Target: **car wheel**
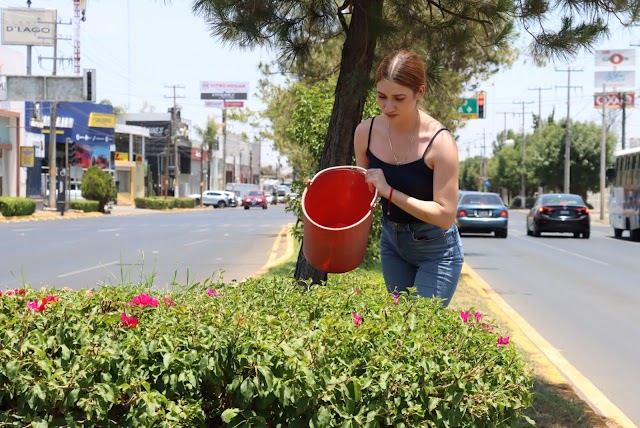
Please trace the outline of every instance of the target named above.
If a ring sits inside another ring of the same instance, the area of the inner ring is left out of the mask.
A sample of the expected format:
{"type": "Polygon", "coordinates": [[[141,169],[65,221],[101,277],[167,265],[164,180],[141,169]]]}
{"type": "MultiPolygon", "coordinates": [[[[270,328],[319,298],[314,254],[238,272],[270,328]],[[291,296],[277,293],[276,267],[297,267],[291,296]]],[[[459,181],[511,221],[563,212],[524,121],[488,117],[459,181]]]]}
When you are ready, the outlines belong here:
{"type": "Polygon", "coordinates": [[[622,236],[623,231],[624,230],[615,228],[614,230],[614,234],[615,238],[621,238],[622,236]]]}
{"type": "Polygon", "coordinates": [[[507,238],[508,234],[508,230],[506,229],[500,229],[502,230],[497,230],[494,232],[496,238],[507,238]]]}
{"type": "Polygon", "coordinates": [[[226,203],[223,201],[219,201],[217,204],[217,208],[224,208],[226,207],[226,203]]]}
{"type": "Polygon", "coordinates": [[[267,205],[266,204],[261,207],[265,210],[267,209],[267,205]]]}
{"type": "Polygon", "coordinates": [[[630,237],[632,241],[640,241],[640,229],[634,229],[630,231],[630,237]]]}
{"type": "Polygon", "coordinates": [[[574,232],[573,234],[574,238],[580,238],[581,233],[579,232],[574,232]]]}
{"type": "Polygon", "coordinates": [[[582,238],[585,239],[589,239],[590,235],[590,231],[585,231],[587,232],[582,232],[582,238]]]}
{"type": "Polygon", "coordinates": [[[250,209],[249,208],[249,206],[245,205],[244,208],[246,210],[250,209]]]}
{"type": "Polygon", "coordinates": [[[526,226],[526,231],[528,236],[532,236],[533,234],[533,232],[529,229],[528,222],[526,226]]]}
{"type": "Polygon", "coordinates": [[[536,237],[540,237],[541,235],[541,233],[537,225],[534,222],[533,229],[533,235],[536,237]]]}
{"type": "Polygon", "coordinates": [[[200,199],[196,199],[195,205],[198,206],[200,205],[200,199]]]}

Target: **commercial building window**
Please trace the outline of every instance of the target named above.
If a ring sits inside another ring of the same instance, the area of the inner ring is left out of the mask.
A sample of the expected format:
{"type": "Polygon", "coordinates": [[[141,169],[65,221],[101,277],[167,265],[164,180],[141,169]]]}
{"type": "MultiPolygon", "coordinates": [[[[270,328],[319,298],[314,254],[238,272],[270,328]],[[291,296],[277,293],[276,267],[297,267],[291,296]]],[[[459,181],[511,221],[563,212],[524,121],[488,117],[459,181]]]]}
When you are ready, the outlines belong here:
{"type": "Polygon", "coordinates": [[[130,183],[131,179],[131,175],[130,171],[116,171],[117,189],[118,193],[130,193],[131,191],[130,183]]]}

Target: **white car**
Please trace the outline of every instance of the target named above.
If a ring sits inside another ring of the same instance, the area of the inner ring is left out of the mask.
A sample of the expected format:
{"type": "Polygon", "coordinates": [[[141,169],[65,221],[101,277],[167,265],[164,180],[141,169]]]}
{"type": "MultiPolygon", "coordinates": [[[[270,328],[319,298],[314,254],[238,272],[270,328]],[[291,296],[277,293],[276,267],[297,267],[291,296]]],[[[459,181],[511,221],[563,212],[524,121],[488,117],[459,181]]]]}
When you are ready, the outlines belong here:
{"type": "MultiPolygon", "coordinates": [[[[203,192],[202,196],[203,206],[212,206],[218,208],[224,208],[230,205],[227,193],[223,191],[216,191],[211,190],[203,192]]],[[[196,199],[196,206],[200,205],[201,194],[192,194],[187,196],[196,199]]]]}

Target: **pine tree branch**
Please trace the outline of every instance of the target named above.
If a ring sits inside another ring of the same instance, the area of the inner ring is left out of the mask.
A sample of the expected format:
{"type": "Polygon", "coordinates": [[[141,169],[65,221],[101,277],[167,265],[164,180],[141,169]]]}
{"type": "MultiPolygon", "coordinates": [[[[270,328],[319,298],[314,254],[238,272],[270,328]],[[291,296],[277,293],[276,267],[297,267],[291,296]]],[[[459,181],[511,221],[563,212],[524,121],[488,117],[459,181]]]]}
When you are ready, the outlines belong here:
{"type": "Polygon", "coordinates": [[[443,6],[440,1],[427,0],[429,7],[433,6],[440,10],[443,16],[447,15],[447,14],[458,18],[463,20],[476,22],[485,25],[491,24],[491,22],[487,20],[482,19],[458,13],[443,6]]]}

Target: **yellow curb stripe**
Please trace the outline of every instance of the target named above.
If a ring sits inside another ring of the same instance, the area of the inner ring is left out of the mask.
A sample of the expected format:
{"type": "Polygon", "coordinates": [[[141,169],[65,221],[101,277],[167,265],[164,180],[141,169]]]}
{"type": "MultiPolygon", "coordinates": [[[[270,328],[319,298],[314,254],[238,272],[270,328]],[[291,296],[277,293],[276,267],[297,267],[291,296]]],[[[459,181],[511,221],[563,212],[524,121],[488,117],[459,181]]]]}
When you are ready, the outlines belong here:
{"type": "Polygon", "coordinates": [[[547,358],[548,362],[542,365],[546,375],[554,383],[566,383],[572,386],[579,396],[587,402],[596,413],[614,422],[623,428],[637,428],[637,426],[592,383],[564,358],[559,351],[548,342],[526,321],[492,289],[490,285],[479,276],[469,265],[465,262],[462,273],[467,284],[483,296],[487,297],[505,321],[514,332],[513,340],[525,349],[537,349],[547,358]]]}
{"type": "Polygon", "coordinates": [[[257,272],[250,277],[253,278],[257,278],[265,274],[271,268],[283,263],[291,257],[293,253],[293,234],[290,232],[294,224],[288,224],[283,226],[277,236],[270,253],[269,258],[264,266],[257,272]],[[284,254],[280,257],[278,257],[278,252],[282,238],[286,238],[286,249],[284,254]]]}

